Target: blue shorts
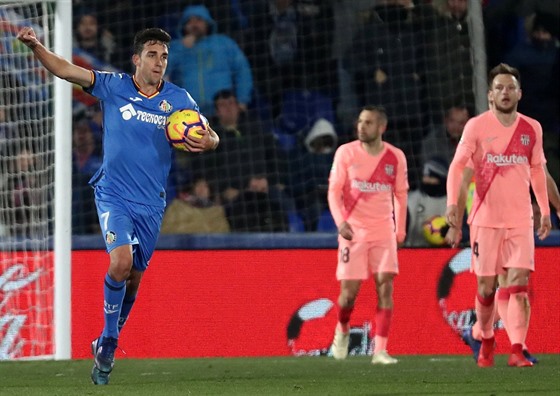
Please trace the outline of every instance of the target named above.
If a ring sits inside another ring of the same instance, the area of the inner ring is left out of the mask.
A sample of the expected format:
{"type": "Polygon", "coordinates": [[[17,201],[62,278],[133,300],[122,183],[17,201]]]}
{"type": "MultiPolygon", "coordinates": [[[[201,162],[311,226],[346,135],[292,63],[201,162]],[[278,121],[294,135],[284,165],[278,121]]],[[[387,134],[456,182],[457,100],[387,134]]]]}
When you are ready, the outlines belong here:
{"type": "Polygon", "coordinates": [[[133,245],[133,267],[139,271],[145,271],[153,254],[160,231],[164,211],[164,207],[146,205],[125,200],[115,195],[101,191],[101,187],[95,187],[95,199],[99,220],[107,251],[110,252],[117,247],[124,245],[133,245]]]}

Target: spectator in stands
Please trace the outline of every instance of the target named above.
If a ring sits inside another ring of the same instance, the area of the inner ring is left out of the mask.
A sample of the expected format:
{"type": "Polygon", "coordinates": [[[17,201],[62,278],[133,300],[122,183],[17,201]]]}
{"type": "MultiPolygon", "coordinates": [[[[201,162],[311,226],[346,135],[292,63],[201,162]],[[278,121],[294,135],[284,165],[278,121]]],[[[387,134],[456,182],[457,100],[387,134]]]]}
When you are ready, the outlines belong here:
{"type": "Polygon", "coordinates": [[[101,166],[102,162],[102,158],[97,154],[98,150],[92,130],[87,119],[74,120],[73,127],[73,143],[72,162],[73,166],[72,181],[73,185],[72,192],[72,234],[93,234],[99,232],[99,227],[94,198],[94,190],[87,184],[90,179],[101,166]]]}
{"type": "Polygon", "coordinates": [[[424,163],[422,179],[419,188],[409,193],[408,198],[408,217],[409,221],[406,241],[404,246],[415,247],[429,247],[430,245],[424,236],[422,227],[425,221],[434,216],[441,216],[445,215],[447,204],[446,190],[447,174],[449,163],[441,157],[433,157],[424,163]]]}
{"type": "Polygon", "coordinates": [[[503,61],[508,53],[519,43],[527,38],[527,34],[524,19],[533,14],[539,14],[550,20],[549,26],[554,35],[558,37],[560,26],[559,20],[560,16],[560,8],[557,1],[543,0],[486,0],[482,2],[483,4],[484,27],[486,38],[486,46],[487,62],[490,67],[503,61]]]}
{"type": "Polygon", "coordinates": [[[417,16],[417,29],[421,32],[424,64],[424,70],[426,81],[426,100],[429,106],[430,119],[432,123],[438,123],[442,118],[446,110],[454,103],[464,103],[470,107],[474,107],[473,73],[470,32],[468,20],[468,0],[444,0],[438,8],[435,4],[436,11],[428,7],[419,8],[420,12],[416,12],[417,16]]]}
{"type": "Polygon", "coordinates": [[[35,212],[42,209],[39,204],[40,202],[41,188],[34,175],[35,165],[35,157],[31,149],[27,147],[19,141],[14,141],[7,145],[6,156],[6,172],[7,176],[3,183],[1,191],[4,196],[3,200],[8,203],[7,207],[11,208],[10,215],[10,221],[5,226],[4,233],[13,237],[32,237],[34,233],[34,226],[38,226],[34,222],[35,212]]]}
{"type": "Polygon", "coordinates": [[[252,66],[258,92],[262,94],[270,105],[272,117],[280,115],[282,104],[282,92],[288,89],[317,90],[331,98],[336,98],[338,88],[336,70],[336,61],[333,56],[334,28],[334,19],[331,1],[311,0],[274,0],[270,1],[253,2],[251,12],[247,12],[248,18],[244,49],[247,54],[252,66]]]}
{"type": "Polygon", "coordinates": [[[548,164],[548,168],[556,182],[560,184],[560,114],[558,110],[560,106],[560,94],[559,85],[553,81],[558,82],[560,47],[559,39],[553,33],[560,23],[560,19],[555,20],[542,14],[532,15],[529,22],[530,32],[528,39],[520,42],[506,56],[505,61],[520,71],[521,75],[529,76],[522,81],[523,99],[519,104],[519,111],[540,121],[543,129],[543,144],[548,164]]]}
{"type": "Polygon", "coordinates": [[[74,29],[74,46],[79,48],[87,52],[99,60],[111,64],[113,61],[113,56],[116,49],[116,45],[112,33],[107,29],[100,27],[97,13],[84,9],[79,12],[74,19],[75,26],[74,29]]]}
{"type": "Polygon", "coordinates": [[[187,6],[183,13],[179,27],[182,38],[171,41],[168,71],[169,79],[178,85],[187,89],[199,105],[201,112],[207,116],[213,115],[215,110],[213,100],[216,93],[222,90],[227,89],[234,91],[238,99],[240,108],[245,112],[251,100],[253,86],[252,73],[246,57],[234,40],[224,35],[216,33],[216,23],[212,18],[207,8],[203,5],[187,6]]]}
{"type": "Polygon", "coordinates": [[[431,130],[422,142],[422,146],[421,157],[424,163],[434,156],[439,156],[449,164],[452,160],[457,146],[462,135],[465,124],[471,116],[470,110],[464,105],[454,105],[446,110],[443,122],[432,126],[431,130]]]}
{"type": "Polygon", "coordinates": [[[303,140],[303,148],[296,151],[290,161],[290,191],[294,199],[297,211],[303,221],[305,231],[316,231],[319,217],[323,211],[328,211],[328,203],[327,196],[329,175],[338,141],[338,136],[332,123],[320,117],[308,131],[303,140]]]}
{"type": "Polygon", "coordinates": [[[262,175],[250,175],[246,189],[240,194],[238,198],[227,207],[227,217],[233,232],[284,232],[288,231],[288,219],[279,202],[271,196],[267,176],[262,175]]]}
{"type": "Polygon", "coordinates": [[[180,189],[176,197],[167,208],[162,223],[162,234],[189,234],[226,233],[230,231],[230,227],[225,215],[224,207],[215,202],[210,185],[205,179],[201,178],[194,181],[191,186],[185,186],[180,189]]]}
{"type": "Polygon", "coordinates": [[[425,112],[422,107],[425,102],[420,48],[422,44],[422,36],[417,33],[413,12],[416,7],[411,0],[382,0],[376,2],[369,19],[357,33],[345,57],[344,66],[352,78],[359,106],[370,104],[381,104],[386,108],[390,123],[384,139],[402,149],[407,157],[410,188],[417,188],[420,177],[420,162],[419,157],[421,145],[419,143],[425,134],[426,124],[424,117],[425,112]]]}
{"type": "Polygon", "coordinates": [[[214,96],[215,115],[211,120],[212,127],[220,135],[220,144],[215,151],[207,155],[194,157],[189,167],[195,177],[202,176],[206,178],[218,193],[222,203],[226,204],[236,199],[245,186],[247,175],[256,174],[266,174],[272,190],[283,190],[284,186],[283,178],[285,173],[282,169],[284,160],[280,157],[282,153],[278,150],[273,134],[264,130],[258,117],[251,111],[244,112],[233,91],[229,90],[221,90],[214,96]]]}

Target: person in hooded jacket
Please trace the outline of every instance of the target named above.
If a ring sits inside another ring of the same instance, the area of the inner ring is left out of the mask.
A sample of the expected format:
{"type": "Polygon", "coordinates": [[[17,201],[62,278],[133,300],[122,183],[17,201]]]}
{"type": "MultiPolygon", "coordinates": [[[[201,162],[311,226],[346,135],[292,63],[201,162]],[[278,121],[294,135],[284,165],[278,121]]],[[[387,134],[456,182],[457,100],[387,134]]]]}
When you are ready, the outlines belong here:
{"type": "Polygon", "coordinates": [[[217,25],[205,5],[193,5],[185,8],[179,24],[179,38],[172,41],[170,45],[170,59],[167,71],[170,81],[188,90],[199,105],[201,112],[207,116],[212,116],[215,111],[213,99],[217,92],[226,89],[232,90],[235,94],[242,109],[246,110],[251,100],[253,85],[252,72],[247,58],[235,41],[226,35],[217,33],[217,25]]]}

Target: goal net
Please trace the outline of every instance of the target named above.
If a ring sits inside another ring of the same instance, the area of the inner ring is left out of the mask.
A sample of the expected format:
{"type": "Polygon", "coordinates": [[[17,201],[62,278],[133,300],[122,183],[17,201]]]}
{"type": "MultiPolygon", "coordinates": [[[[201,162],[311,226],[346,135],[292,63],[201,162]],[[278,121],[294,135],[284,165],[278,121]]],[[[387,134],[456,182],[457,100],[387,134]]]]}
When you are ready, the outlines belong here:
{"type": "MultiPolygon", "coordinates": [[[[454,106],[468,107],[472,116],[475,105],[474,69],[482,65],[480,74],[485,75],[486,68],[474,53],[484,53],[484,45],[475,48],[472,38],[476,26],[471,20],[481,20],[480,6],[459,22],[438,7],[443,1],[419,2],[401,22],[381,23],[380,19],[394,19],[399,15],[376,10],[372,1],[324,1],[304,0],[285,2],[206,1],[126,2],[103,1],[81,2],[74,7],[74,59],[87,67],[133,72],[131,45],[135,32],[143,28],[158,26],[169,32],[174,40],[166,77],[190,92],[223,140],[216,152],[199,155],[177,152],[168,184],[168,216],[164,221],[162,234],[193,234],[257,232],[336,232],[327,203],[328,175],[336,147],[356,138],[354,123],[362,106],[369,104],[386,106],[389,118],[389,129],[384,138],[405,151],[409,167],[409,181],[412,189],[418,187],[424,160],[422,150],[424,141],[433,131],[442,132],[445,111],[454,106]],[[211,39],[199,40],[190,48],[181,43],[186,21],[191,14],[205,19],[211,39]],[[218,121],[217,104],[225,113],[232,94],[249,109],[239,119],[218,121]],[[266,181],[250,177],[265,175],[266,181]]],[[[94,157],[102,154],[102,136],[99,107],[91,97],[76,89],[74,97],[74,132],[95,144],[94,157]]],[[[74,234],[93,234],[98,230],[91,193],[86,184],[92,171],[85,166],[75,175],[75,198],[80,184],[83,188],[82,199],[74,202],[74,234]]]]}
{"type": "Polygon", "coordinates": [[[54,275],[55,261],[53,250],[55,235],[55,119],[56,104],[54,98],[55,87],[53,79],[35,59],[30,51],[16,39],[18,31],[25,26],[31,26],[47,48],[53,49],[54,39],[55,2],[24,1],[14,2],[0,1],[0,360],[7,359],[47,358],[55,356],[55,299],[54,275]]]}

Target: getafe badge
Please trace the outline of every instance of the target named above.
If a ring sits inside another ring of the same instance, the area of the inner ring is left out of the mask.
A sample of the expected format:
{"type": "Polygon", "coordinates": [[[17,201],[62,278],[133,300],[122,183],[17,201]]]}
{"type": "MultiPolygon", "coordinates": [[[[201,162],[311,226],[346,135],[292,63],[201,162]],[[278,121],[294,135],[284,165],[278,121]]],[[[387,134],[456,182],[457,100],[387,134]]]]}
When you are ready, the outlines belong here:
{"type": "Polygon", "coordinates": [[[105,236],[106,242],[106,243],[110,245],[110,244],[114,243],[117,239],[117,238],[116,234],[112,231],[108,231],[105,236]]]}
{"type": "Polygon", "coordinates": [[[173,108],[173,106],[166,100],[162,100],[158,105],[159,109],[164,112],[167,113],[171,112],[173,108]]]}

